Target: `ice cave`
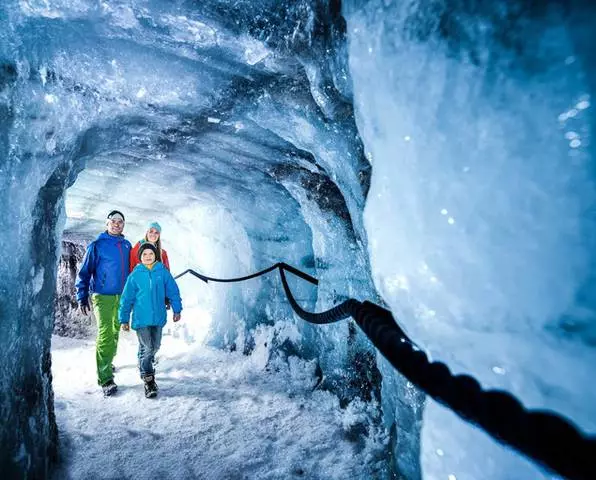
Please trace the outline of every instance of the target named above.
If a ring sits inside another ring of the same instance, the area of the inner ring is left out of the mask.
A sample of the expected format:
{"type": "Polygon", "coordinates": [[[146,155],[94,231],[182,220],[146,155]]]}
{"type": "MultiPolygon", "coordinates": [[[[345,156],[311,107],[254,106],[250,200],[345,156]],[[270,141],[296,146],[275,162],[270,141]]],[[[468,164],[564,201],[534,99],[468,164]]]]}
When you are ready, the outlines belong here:
{"type": "Polygon", "coordinates": [[[156,399],[144,399],[136,367],[136,336],[121,331],[114,373],[121,390],[105,399],[95,379],[95,322],[81,313],[74,298],[74,283],[88,244],[106,229],[106,214],[116,208],[127,216],[123,234],[134,245],[151,221],[159,222],[174,275],[190,269],[219,278],[242,277],[281,261],[317,278],[318,287],[289,274],[289,284],[300,306],[310,312],[323,312],[350,298],[385,307],[430,362],[443,362],[453,374],[471,376],[486,390],[506,392],[530,410],[553,413],[568,422],[593,446],[596,434],[596,170],[594,97],[596,89],[596,4],[590,0],[294,0],[3,0],[0,10],[0,204],[2,208],[0,275],[0,469],[4,479],[80,478],[509,480],[562,478],[566,476],[465,419],[395,369],[351,318],[327,325],[310,325],[293,312],[276,272],[240,283],[205,283],[189,275],[177,279],[184,305],[180,322],[167,321],[155,371],[161,390],[156,399]]]}

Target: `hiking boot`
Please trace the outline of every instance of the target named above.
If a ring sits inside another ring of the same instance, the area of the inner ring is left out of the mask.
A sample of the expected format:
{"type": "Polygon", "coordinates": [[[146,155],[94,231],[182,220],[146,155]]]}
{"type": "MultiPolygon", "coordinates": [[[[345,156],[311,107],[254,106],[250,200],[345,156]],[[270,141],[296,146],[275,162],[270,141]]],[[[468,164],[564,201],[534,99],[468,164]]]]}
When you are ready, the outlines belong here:
{"type": "Polygon", "coordinates": [[[111,396],[116,393],[117,389],[117,385],[115,384],[113,380],[109,380],[109,381],[102,385],[102,387],[103,393],[105,397],[111,396]]]}
{"type": "Polygon", "coordinates": [[[158,388],[154,378],[154,375],[148,375],[143,378],[144,382],[145,397],[148,398],[153,398],[157,396],[158,388]]]}

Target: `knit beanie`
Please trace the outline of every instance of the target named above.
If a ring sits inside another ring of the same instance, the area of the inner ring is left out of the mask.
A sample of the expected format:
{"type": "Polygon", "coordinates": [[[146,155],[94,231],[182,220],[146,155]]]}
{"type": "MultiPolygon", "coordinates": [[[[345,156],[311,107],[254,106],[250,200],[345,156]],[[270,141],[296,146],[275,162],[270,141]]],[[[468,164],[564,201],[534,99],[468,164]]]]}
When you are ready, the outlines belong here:
{"type": "Polygon", "coordinates": [[[151,228],[155,228],[160,234],[161,232],[161,227],[159,223],[157,222],[152,222],[147,225],[147,230],[148,232],[151,228]]]}
{"type": "Polygon", "coordinates": [[[121,211],[115,210],[113,210],[108,214],[107,219],[110,219],[114,217],[120,216],[122,219],[122,221],[125,221],[125,218],[121,211]]]}
{"type": "Polygon", "coordinates": [[[138,257],[139,261],[141,261],[142,255],[143,252],[148,249],[152,251],[153,251],[156,260],[157,262],[158,256],[157,248],[152,244],[148,242],[144,242],[140,247],[138,253],[138,257]]]}

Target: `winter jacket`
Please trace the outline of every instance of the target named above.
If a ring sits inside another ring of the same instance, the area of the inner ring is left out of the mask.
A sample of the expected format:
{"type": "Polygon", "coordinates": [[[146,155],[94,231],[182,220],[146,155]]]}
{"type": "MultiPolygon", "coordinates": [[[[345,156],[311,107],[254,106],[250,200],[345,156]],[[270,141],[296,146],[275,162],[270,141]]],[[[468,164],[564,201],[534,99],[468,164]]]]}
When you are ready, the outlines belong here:
{"type": "Polygon", "coordinates": [[[132,308],[132,321],[131,328],[136,329],[151,326],[158,326],[163,327],[167,321],[165,301],[166,296],[170,299],[174,313],[180,313],[182,309],[180,294],[178,287],[172,275],[161,262],[156,262],[151,269],[142,264],[137,265],[128,278],[120,301],[119,314],[119,323],[129,323],[130,315],[132,308]]]}
{"type": "MultiPolygon", "coordinates": [[[[141,263],[138,257],[138,253],[140,248],[142,244],[146,242],[146,240],[141,240],[135,244],[130,253],[129,266],[129,271],[132,272],[136,266],[141,263]]],[[[160,261],[163,263],[167,270],[170,270],[170,266],[168,256],[166,251],[162,247],[161,251],[162,257],[160,261]]]]}
{"type": "Polygon", "coordinates": [[[88,247],[78,274],[78,278],[76,283],[77,299],[79,303],[87,301],[90,293],[96,293],[106,295],[118,295],[122,293],[129,272],[128,263],[131,247],[130,242],[121,235],[117,236],[108,235],[107,231],[100,234],[88,247]]]}

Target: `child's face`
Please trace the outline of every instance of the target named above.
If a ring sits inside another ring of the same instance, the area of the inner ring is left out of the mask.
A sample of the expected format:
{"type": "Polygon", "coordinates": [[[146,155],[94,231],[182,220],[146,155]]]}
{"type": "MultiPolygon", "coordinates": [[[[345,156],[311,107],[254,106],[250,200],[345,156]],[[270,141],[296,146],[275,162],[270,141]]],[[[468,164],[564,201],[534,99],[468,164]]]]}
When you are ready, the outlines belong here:
{"type": "Polygon", "coordinates": [[[145,265],[150,265],[155,262],[155,255],[153,251],[149,249],[147,249],[142,252],[141,258],[141,262],[145,265]]]}

